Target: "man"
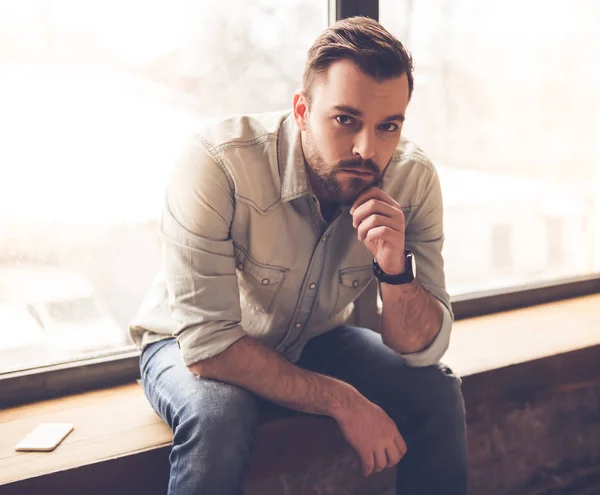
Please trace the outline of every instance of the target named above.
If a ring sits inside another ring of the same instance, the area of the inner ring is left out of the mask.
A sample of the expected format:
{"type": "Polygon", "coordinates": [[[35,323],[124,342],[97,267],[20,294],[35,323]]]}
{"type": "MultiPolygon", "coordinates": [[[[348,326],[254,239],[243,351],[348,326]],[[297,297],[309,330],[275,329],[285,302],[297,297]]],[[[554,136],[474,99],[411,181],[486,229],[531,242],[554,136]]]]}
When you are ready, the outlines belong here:
{"type": "Polygon", "coordinates": [[[398,494],[466,494],[466,449],[464,407],[458,378],[438,362],[447,348],[453,316],[445,286],[441,250],[443,241],[441,192],[435,169],[418,148],[400,135],[413,87],[412,62],[403,45],[372,19],[354,18],[335,23],[318,38],[309,52],[301,90],[294,95],[292,112],[236,117],[214,125],[193,139],[174,169],[159,230],[164,245],[163,269],[131,327],[132,338],[143,350],[140,366],[147,399],[174,431],[169,494],[241,494],[262,400],[303,412],[331,416],[359,456],[365,476],[396,465],[398,494]],[[352,311],[352,303],[375,275],[379,279],[383,308],[381,333],[343,325],[352,311]]]}

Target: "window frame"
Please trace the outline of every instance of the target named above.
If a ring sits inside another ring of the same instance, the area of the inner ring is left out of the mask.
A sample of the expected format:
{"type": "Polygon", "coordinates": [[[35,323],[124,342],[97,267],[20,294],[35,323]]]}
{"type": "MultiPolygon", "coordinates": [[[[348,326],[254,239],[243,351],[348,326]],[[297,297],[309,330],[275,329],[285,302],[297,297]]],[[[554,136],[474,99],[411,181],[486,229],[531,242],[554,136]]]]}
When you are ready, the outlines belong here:
{"type": "MultiPolygon", "coordinates": [[[[139,379],[139,351],[129,349],[103,356],[0,374],[0,408],[105,387],[128,383],[139,379]]],[[[456,320],[468,318],[592,294],[600,293],[600,272],[595,274],[496,290],[465,294],[451,298],[456,320]]],[[[379,20],[379,0],[326,0],[328,22],[332,23],[337,20],[356,15],[363,15],[379,20]]]]}

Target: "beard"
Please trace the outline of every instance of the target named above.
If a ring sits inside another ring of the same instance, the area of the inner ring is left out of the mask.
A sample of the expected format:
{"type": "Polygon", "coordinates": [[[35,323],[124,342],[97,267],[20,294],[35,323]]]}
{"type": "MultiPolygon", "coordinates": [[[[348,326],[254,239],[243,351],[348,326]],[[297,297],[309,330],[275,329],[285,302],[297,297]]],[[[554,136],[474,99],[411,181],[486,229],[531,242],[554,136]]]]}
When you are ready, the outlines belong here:
{"type": "Polygon", "coordinates": [[[303,145],[306,162],[313,176],[328,194],[333,202],[343,205],[351,205],[362,192],[380,183],[382,176],[376,163],[370,159],[366,160],[360,158],[349,160],[342,160],[334,165],[328,165],[320,152],[315,145],[311,130],[307,129],[303,145]],[[346,178],[341,177],[344,171],[354,171],[371,173],[363,177],[353,176],[346,178]]]}

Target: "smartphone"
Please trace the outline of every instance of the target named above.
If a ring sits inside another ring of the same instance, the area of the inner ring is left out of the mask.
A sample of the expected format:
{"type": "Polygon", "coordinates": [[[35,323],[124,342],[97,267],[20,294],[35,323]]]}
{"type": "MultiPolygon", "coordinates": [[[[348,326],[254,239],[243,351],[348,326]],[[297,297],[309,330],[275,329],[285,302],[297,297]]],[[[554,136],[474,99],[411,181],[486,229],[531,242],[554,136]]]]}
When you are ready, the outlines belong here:
{"type": "Polygon", "coordinates": [[[75,425],[66,423],[42,423],[37,426],[20,441],[15,447],[15,451],[53,451],[73,429],[75,425]]]}

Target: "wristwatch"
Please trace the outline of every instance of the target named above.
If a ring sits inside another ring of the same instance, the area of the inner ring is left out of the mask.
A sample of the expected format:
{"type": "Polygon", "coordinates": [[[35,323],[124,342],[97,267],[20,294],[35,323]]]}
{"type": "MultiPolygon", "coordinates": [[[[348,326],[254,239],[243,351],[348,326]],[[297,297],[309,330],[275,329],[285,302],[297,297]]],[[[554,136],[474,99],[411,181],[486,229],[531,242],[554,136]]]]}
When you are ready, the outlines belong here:
{"type": "Polygon", "coordinates": [[[405,269],[402,273],[395,275],[386,274],[381,268],[375,259],[373,259],[373,271],[375,276],[380,282],[395,285],[407,284],[412,282],[415,277],[416,268],[413,253],[406,248],[404,252],[405,260],[405,269]]]}

